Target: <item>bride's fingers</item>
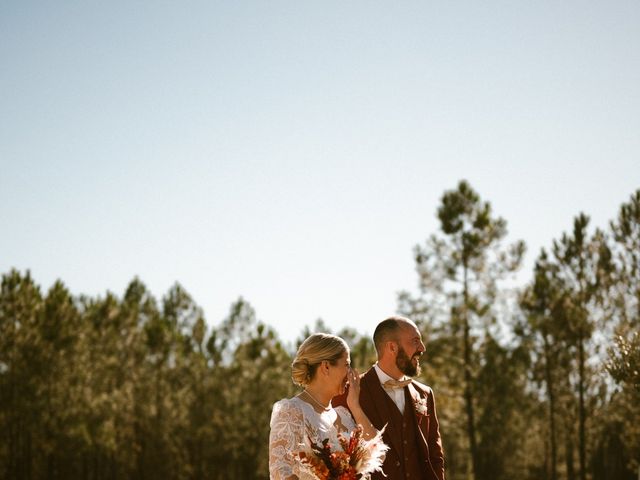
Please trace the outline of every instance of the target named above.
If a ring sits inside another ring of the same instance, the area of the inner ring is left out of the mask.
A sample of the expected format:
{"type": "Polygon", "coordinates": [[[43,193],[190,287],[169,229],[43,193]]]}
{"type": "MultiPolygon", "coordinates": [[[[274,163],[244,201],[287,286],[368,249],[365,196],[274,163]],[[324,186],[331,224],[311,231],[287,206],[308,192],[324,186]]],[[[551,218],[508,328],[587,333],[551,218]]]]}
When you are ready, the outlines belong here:
{"type": "Polygon", "coordinates": [[[358,388],[359,386],[359,377],[358,373],[354,369],[350,369],[349,374],[349,382],[355,387],[353,388],[358,388]]]}

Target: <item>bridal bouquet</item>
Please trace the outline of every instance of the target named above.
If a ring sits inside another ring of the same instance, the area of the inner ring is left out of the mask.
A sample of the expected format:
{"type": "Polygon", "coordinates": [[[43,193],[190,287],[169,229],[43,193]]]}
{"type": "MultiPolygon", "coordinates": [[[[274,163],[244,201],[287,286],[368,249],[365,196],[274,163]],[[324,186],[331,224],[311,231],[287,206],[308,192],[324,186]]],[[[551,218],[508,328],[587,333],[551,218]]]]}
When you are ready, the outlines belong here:
{"type": "Polygon", "coordinates": [[[347,439],[339,433],[338,438],[342,450],[333,451],[327,438],[319,444],[315,442],[308,436],[310,444],[300,451],[293,454],[299,460],[302,471],[312,475],[319,480],[364,480],[370,478],[370,474],[381,469],[388,447],[382,440],[383,429],[373,438],[367,441],[362,436],[362,428],[359,424],[347,439]]]}

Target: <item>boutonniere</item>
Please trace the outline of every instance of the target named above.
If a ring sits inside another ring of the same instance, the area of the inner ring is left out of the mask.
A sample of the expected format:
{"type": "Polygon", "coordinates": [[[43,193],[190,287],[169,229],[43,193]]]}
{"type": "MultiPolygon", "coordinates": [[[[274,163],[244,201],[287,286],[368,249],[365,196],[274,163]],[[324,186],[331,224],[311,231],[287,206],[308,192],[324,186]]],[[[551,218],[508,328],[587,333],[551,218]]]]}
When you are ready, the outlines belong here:
{"type": "Polygon", "coordinates": [[[417,416],[420,418],[423,416],[428,416],[428,411],[427,402],[426,398],[419,397],[418,399],[414,399],[415,404],[415,408],[417,416]]]}

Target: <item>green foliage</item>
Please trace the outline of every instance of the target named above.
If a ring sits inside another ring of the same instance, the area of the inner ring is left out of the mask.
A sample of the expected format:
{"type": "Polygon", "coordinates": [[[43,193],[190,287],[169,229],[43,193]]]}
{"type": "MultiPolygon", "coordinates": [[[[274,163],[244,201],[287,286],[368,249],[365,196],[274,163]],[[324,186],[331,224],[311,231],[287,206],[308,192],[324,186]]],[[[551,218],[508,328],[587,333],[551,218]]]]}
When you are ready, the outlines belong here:
{"type": "Polygon", "coordinates": [[[476,380],[476,389],[480,414],[477,422],[479,459],[477,477],[489,479],[507,479],[527,477],[527,456],[521,447],[526,441],[529,434],[526,428],[530,418],[535,416],[536,402],[526,393],[526,374],[528,366],[528,353],[522,348],[509,349],[503,346],[487,331],[480,349],[481,364],[476,380]]]}
{"type": "MultiPolygon", "coordinates": [[[[420,278],[420,297],[414,300],[404,292],[399,298],[401,311],[419,321],[424,328],[426,337],[437,337],[444,355],[442,366],[450,370],[445,389],[463,400],[464,410],[458,412],[466,418],[466,440],[468,457],[459,454],[460,464],[450,465],[450,471],[462,473],[469,471],[473,478],[484,478],[481,445],[482,440],[477,417],[479,408],[482,404],[477,383],[482,366],[482,355],[478,355],[478,347],[483,341],[484,332],[495,324],[496,313],[494,309],[498,295],[498,282],[519,267],[525,248],[524,243],[520,241],[506,247],[501,244],[506,234],[506,221],[494,216],[490,204],[482,200],[466,181],[461,181],[456,189],[445,192],[437,211],[441,233],[432,235],[424,246],[417,246],[414,251],[417,271],[420,278]]],[[[460,433],[460,424],[454,420],[455,430],[460,433]]],[[[450,443],[445,432],[445,443],[450,443]]],[[[446,428],[449,419],[444,417],[446,428]]]]}
{"type": "Polygon", "coordinates": [[[61,282],[56,282],[44,298],[29,275],[13,271],[3,276],[0,297],[0,427],[6,434],[0,444],[0,478],[25,479],[103,479],[122,478],[211,479],[266,479],[270,411],[274,401],[293,394],[293,385],[286,373],[292,360],[272,329],[256,321],[253,309],[242,298],[233,304],[229,316],[218,329],[207,334],[207,326],[201,310],[182,287],[176,284],[161,301],[162,309],[139,279],[132,280],[121,300],[109,293],[103,298],[73,298],[61,282]]]}
{"type": "Polygon", "coordinates": [[[610,294],[608,305],[615,320],[614,340],[607,350],[608,356],[606,368],[618,385],[618,389],[613,400],[618,407],[614,418],[616,422],[612,428],[616,433],[618,442],[625,446],[618,450],[626,454],[623,458],[626,462],[626,466],[640,472],[640,292],[640,190],[637,190],[620,208],[617,219],[610,224],[613,240],[612,248],[615,278],[610,294]]]}
{"type": "MultiPolygon", "coordinates": [[[[398,296],[398,310],[416,320],[428,345],[421,379],[435,390],[449,480],[489,479],[574,480],[581,474],[593,480],[637,478],[640,455],[640,189],[623,205],[608,231],[589,232],[587,215],[576,216],[571,234],[564,234],[538,255],[531,280],[509,310],[496,308],[507,292],[500,282],[519,265],[525,248],[521,241],[505,247],[506,221],[494,216],[490,207],[464,180],[453,190],[445,192],[437,212],[441,229],[414,250],[420,288],[419,296],[403,292],[398,296]]],[[[247,480],[268,478],[268,443],[270,411],[275,401],[296,393],[290,378],[291,351],[284,347],[273,329],[260,321],[251,305],[241,297],[231,304],[227,317],[216,327],[207,322],[201,309],[182,286],[176,283],[158,303],[140,279],[134,278],[121,297],[111,293],[95,298],[73,296],[59,280],[44,295],[29,274],[12,270],[1,277],[0,306],[0,479],[186,479],[247,480]]],[[[351,346],[352,364],[362,372],[376,360],[371,339],[348,327],[338,332],[351,346]]],[[[302,330],[298,344],[311,332],[330,330],[322,320],[302,330]]]]}
{"type": "Polygon", "coordinates": [[[633,332],[628,339],[622,336],[616,337],[614,345],[609,350],[610,359],[607,365],[607,369],[614,379],[618,382],[627,385],[640,393],[640,334],[637,332],[633,332]]]}
{"type": "Polygon", "coordinates": [[[536,261],[532,280],[520,293],[516,308],[499,310],[495,308],[506,291],[497,282],[518,266],[525,246],[519,241],[503,249],[500,244],[506,233],[506,221],[493,217],[490,206],[463,180],[455,190],[445,192],[437,212],[440,223],[440,234],[430,235],[425,245],[414,248],[420,291],[417,297],[403,291],[398,297],[398,310],[417,320],[427,341],[427,364],[422,376],[436,391],[449,479],[544,478],[549,480],[587,478],[632,478],[640,463],[640,399],[638,395],[638,328],[640,317],[640,190],[622,207],[609,235],[600,229],[591,234],[587,215],[577,215],[571,232],[552,242],[550,256],[544,248],[536,261]],[[601,367],[603,353],[608,353],[608,377],[601,367]],[[621,384],[616,390],[613,380],[621,384]]]}

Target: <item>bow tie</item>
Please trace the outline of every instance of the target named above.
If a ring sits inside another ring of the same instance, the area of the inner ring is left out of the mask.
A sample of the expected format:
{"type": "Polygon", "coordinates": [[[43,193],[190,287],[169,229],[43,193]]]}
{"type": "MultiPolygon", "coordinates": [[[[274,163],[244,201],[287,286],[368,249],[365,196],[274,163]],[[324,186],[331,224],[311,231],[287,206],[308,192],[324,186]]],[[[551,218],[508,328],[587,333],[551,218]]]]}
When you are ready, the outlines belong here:
{"type": "Polygon", "coordinates": [[[401,380],[396,380],[394,379],[388,380],[383,384],[383,388],[389,390],[401,388],[403,388],[408,385],[413,381],[410,377],[409,379],[401,380]]]}

